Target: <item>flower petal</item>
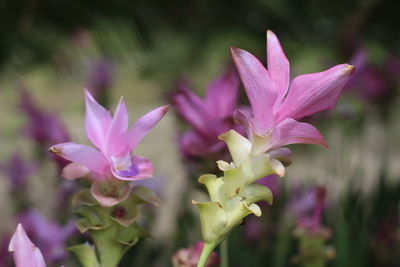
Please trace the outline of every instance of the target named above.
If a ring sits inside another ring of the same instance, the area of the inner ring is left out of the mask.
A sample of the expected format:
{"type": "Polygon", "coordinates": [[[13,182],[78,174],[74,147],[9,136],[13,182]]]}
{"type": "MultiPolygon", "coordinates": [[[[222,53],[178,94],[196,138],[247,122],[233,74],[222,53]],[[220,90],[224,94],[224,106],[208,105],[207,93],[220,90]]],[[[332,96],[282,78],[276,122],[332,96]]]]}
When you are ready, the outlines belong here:
{"type": "Polygon", "coordinates": [[[155,109],[151,111],[146,114],[133,124],[128,133],[128,135],[129,151],[133,150],[148,133],[164,116],[168,110],[170,106],[166,105],[155,109]]]}
{"type": "Polygon", "coordinates": [[[108,162],[101,152],[91,147],[85,145],[69,142],[71,143],[64,143],[53,146],[49,149],[49,151],[70,161],[78,163],[85,166],[91,170],[100,173],[104,172],[105,168],[109,163],[108,162]]]}
{"type": "Polygon", "coordinates": [[[276,35],[272,31],[268,30],[267,33],[267,54],[268,72],[272,80],[275,84],[277,88],[278,96],[274,108],[278,108],[287,92],[289,86],[290,76],[290,68],[288,59],[285,55],[280,43],[276,35]]]}
{"type": "Polygon", "coordinates": [[[129,197],[130,191],[130,187],[127,185],[121,188],[116,188],[113,192],[112,196],[108,196],[104,194],[103,183],[99,182],[94,182],[92,185],[90,190],[92,195],[99,203],[102,207],[111,207],[125,200],[129,197]],[[117,195],[115,195],[115,192],[117,192],[117,195]]]}
{"type": "Polygon", "coordinates": [[[231,48],[231,52],[248,97],[253,111],[254,121],[252,122],[253,126],[253,129],[257,134],[262,135],[272,127],[273,123],[273,106],[277,97],[277,90],[267,70],[259,60],[247,51],[237,48],[231,48]]]}
{"type": "Polygon", "coordinates": [[[78,163],[72,162],[65,166],[62,171],[61,176],[69,180],[73,180],[79,178],[80,178],[86,175],[90,172],[90,169],[78,163]]]}
{"type": "Polygon", "coordinates": [[[46,265],[43,256],[41,252],[31,241],[27,235],[21,224],[18,224],[16,231],[12,237],[10,241],[8,250],[14,253],[14,259],[16,267],[25,267],[29,266],[34,267],[45,267],[46,265]]]}
{"type": "Polygon", "coordinates": [[[207,135],[207,129],[205,124],[209,119],[207,115],[208,114],[205,110],[205,105],[204,101],[191,91],[185,87],[186,88],[180,88],[180,90],[172,96],[172,100],[174,104],[179,115],[192,126],[198,131],[202,132],[207,135]]]}
{"type": "Polygon", "coordinates": [[[206,110],[212,118],[221,118],[232,117],[234,110],[235,109],[239,91],[239,78],[237,72],[234,70],[228,70],[225,74],[218,77],[210,84],[207,90],[206,97],[206,110]]]}
{"type": "Polygon", "coordinates": [[[314,144],[319,145],[326,148],[328,147],[323,137],[320,133],[315,127],[310,124],[296,121],[296,120],[288,118],[283,121],[276,126],[272,132],[271,149],[275,149],[289,144],[301,143],[306,144],[314,144]]]}
{"type": "Polygon", "coordinates": [[[108,157],[115,156],[127,153],[129,148],[127,141],[128,120],[129,119],[128,114],[127,108],[124,101],[123,97],[121,97],[120,101],[116,109],[115,114],[112,120],[106,137],[106,141],[104,145],[105,153],[108,157]]]}
{"type": "Polygon", "coordinates": [[[349,79],[353,73],[354,67],[347,64],[340,64],[326,71],[322,72],[302,75],[295,78],[292,83],[290,89],[286,98],[279,109],[276,116],[277,122],[281,121],[287,118],[299,119],[323,110],[330,109],[335,105],[343,87],[349,79]]]}
{"type": "Polygon", "coordinates": [[[113,174],[117,179],[129,181],[141,180],[154,177],[153,176],[153,171],[154,173],[153,166],[151,162],[151,161],[145,158],[137,156],[132,156],[131,161],[132,166],[135,170],[136,171],[132,172],[132,176],[123,176],[115,170],[115,167],[111,170],[113,174]]]}
{"type": "Polygon", "coordinates": [[[96,101],[86,88],[85,90],[86,100],[85,99],[86,107],[86,113],[85,124],[86,132],[87,136],[92,143],[98,148],[103,151],[107,132],[112,119],[110,112],[109,112],[96,102],[96,101]]]}
{"type": "Polygon", "coordinates": [[[215,138],[211,139],[203,136],[196,131],[194,129],[183,134],[180,138],[179,142],[180,148],[184,155],[189,156],[199,156],[215,152],[223,148],[225,145],[223,142],[215,138]]]}

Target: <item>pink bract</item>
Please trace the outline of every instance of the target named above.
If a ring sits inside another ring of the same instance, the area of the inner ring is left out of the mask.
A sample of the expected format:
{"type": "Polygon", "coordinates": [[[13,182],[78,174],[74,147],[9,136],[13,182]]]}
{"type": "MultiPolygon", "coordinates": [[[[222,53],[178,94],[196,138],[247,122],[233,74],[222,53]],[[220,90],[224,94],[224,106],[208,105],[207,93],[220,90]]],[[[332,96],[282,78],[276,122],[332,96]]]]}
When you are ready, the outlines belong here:
{"type": "Polygon", "coordinates": [[[258,136],[267,137],[268,141],[264,145],[264,151],[281,147],[288,144],[299,143],[315,144],[326,147],[325,140],[316,128],[308,123],[299,122],[296,120],[323,110],[332,108],[336,103],[341,91],[353,72],[354,67],[347,64],[341,64],[333,67],[323,72],[300,75],[290,82],[290,71],[289,62],[285,55],[278,39],[273,32],[267,31],[267,68],[254,56],[247,51],[237,48],[231,48],[232,55],[251,105],[252,112],[238,110],[236,118],[245,125],[250,133],[258,136]]]}

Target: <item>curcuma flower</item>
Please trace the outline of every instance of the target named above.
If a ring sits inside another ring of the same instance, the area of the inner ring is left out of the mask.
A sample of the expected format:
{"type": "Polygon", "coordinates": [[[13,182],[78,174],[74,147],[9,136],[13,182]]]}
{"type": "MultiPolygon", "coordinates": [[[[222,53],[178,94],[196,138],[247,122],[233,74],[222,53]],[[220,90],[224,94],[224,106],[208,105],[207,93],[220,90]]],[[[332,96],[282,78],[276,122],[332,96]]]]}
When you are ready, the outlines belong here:
{"type": "Polygon", "coordinates": [[[237,111],[236,118],[248,128],[249,137],[252,141],[254,151],[261,153],[276,149],[289,144],[299,143],[314,144],[327,147],[325,140],[316,128],[309,124],[297,120],[323,110],[332,108],[336,103],[341,91],[353,72],[354,67],[347,64],[341,64],[333,67],[323,72],[301,75],[295,78],[290,83],[290,71],[289,64],[278,39],[273,32],[267,31],[267,68],[255,57],[247,51],[237,48],[231,48],[231,52],[251,105],[252,112],[244,111],[237,111]]]}
{"type": "Polygon", "coordinates": [[[188,156],[202,156],[219,151],[225,147],[224,143],[218,139],[219,135],[234,127],[233,114],[237,106],[238,91],[239,85],[239,79],[236,72],[229,69],[226,73],[216,78],[208,87],[205,97],[202,99],[192,92],[186,83],[182,82],[178,84],[179,90],[172,96],[172,100],[176,107],[178,114],[187,122],[192,126],[191,130],[182,135],[180,139],[180,145],[183,153],[188,156]]]}
{"type": "Polygon", "coordinates": [[[43,256],[41,252],[30,240],[21,224],[18,224],[16,231],[12,237],[9,244],[9,251],[13,253],[14,255],[15,267],[45,267],[46,265],[43,256]]]}
{"type": "MultiPolygon", "coordinates": [[[[189,248],[184,248],[180,249],[174,254],[172,258],[172,262],[174,267],[196,267],[199,261],[203,247],[204,247],[204,242],[200,241],[189,248]]],[[[205,265],[205,267],[214,267],[219,266],[220,262],[220,259],[216,252],[212,252],[205,265]]]]}
{"type": "Polygon", "coordinates": [[[64,158],[73,162],[65,168],[63,173],[66,178],[72,179],[82,177],[90,172],[93,179],[99,181],[112,177],[120,180],[131,181],[144,179],[152,177],[153,173],[153,166],[149,160],[139,156],[135,156],[131,154],[134,149],[147,134],[162,118],[168,110],[168,106],[159,107],[148,113],[141,118],[128,129],[128,112],[123,98],[120,100],[113,118],[110,112],[106,110],[100,105],[96,101],[88,91],[86,91],[86,115],[85,124],[87,137],[97,147],[95,148],[81,144],[71,143],[73,142],[59,144],[51,147],[50,151],[64,158]]]}

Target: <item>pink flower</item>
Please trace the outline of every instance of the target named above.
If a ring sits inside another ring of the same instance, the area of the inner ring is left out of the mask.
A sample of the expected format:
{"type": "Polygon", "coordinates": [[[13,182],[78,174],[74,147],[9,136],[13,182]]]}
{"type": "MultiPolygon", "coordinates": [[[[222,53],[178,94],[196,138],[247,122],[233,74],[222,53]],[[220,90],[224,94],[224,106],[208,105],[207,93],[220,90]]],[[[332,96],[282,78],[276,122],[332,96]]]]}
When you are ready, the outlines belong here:
{"type": "Polygon", "coordinates": [[[66,225],[60,225],[57,223],[52,221],[47,218],[37,210],[29,210],[24,212],[19,216],[19,220],[22,224],[29,235],[35,243],[40,249],[44,256],[44,257],[49,264],[59,262],[65,259],[67,255],[65,244],[67,239],[71,237],[76,231],[75,220],[70,220],[66,225]]]}
{"type": "Polygon", "coordinates": [[[90,172],[92,178],[100,181],[112,177],[122,180],[128,181],[145,179],[153,176],[153,167],[150,161],[142,157],[131,155],[134,149],[147,134],[162,118],[168,110],[168,106],[159,107],[148,113],[141,118],[128,129],[128,113],[123,97],[120,101],[113,116],[98,103],[86,89],[86,117],[85,124],[87,137],[94,144],[96,148],[81,144],[71,143],[73,142],[59,144],[50,148],[50,151],[64,158],[73,162],[64,169],[63,173],[66,178],[72,179],[84,176],[90,172]]]}
{"type": "Polygon", "coordinates": [[[323,72],[301,75],[295,78],[290,83],[290,74],[289,63],[276,36],[273,32],[267,31],[267,70],[258,59],[248,52],[238,48],[231,48],[231,52],[247,94],[252,108],[252,112],[242,111],[237,112],[237,119],[246,125],[251,137],[258,136],[263,138],[258,149],[263,152],[290,144],[299,143],[317,144],[326,147],[325,140],[316,128],[307,123],[300,122],[296,120],[323,110],[332,108],[336,103],[342,89],[352,74],[354,67],[346,64],[337,65],[323,72]]]}
{"type": "MultiPolygon", "coordinates": [[[[189,248],[184,248],[180,249],[174,254],[172,258],[173,266],[176,267],[196,267],[200,259],[201,254],[204,244],[201,240],[193,246],[189,248]]],[[[220,259],[218,255],[214,252],[212,252],[209,257],[205,266],[208,267],[215,267],[219,265],[220,263],[220,259]]]]}
{"type": "Polygon", "coordinates": [[[226,146],[218,137],[222,133],[234,128],[233,118],[233,114],[236,108],[238,95],[239,81],[236,71],[229,70],[225,74],[218,77],[209,85],[204,99],[202,99],[192,92],[186,83],[182,82],[178,85],[179,91],[172,96],[172,100],[179,115],[192,126],[191,130],[187,132],[181,137],[180,142],[181,148],[184,154],[188,156],[199,156],[217,152],[226,146]]]}
{"type": "Polygon", "coordinates": [[[14,253],[14,259],[16,267],[45,267],[46,265],[43,256],[41,252],[31,241],[27,235],[21,224],[18,224],[16,231],[12,237],[9,244],[9,251],[14,253]]]}

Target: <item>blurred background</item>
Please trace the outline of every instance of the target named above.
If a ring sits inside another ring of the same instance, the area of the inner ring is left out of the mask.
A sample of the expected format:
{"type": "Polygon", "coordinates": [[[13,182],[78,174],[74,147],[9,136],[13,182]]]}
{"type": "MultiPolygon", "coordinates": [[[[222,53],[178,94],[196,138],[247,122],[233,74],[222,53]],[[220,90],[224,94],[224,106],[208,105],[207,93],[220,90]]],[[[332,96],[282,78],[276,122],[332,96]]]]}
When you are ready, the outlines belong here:
{"type": "MultiPolygon", "coordinates": [[[[215,1],[207,0],[71,1],[17,0],[0,2],[0,176],[0,266],[12,266],[7,249],[9,238],[20,220],[34,241],[42,249],[50,266],[80,266],[64,249],[80,240],[75,228],[69,199],[80,183],[64,180],[59,173],[65,163],[50,156],[46,151],[50,145],[71,140],[80,143],[87,143],[84,130],[84,109],[83,88],[88,87],[102,104],[113,110],[120,96],[125,96],[132,122],[154,107],[170,102],[179,80],[186,79],[198,95],[204,96],[208,84],[230,64],[229,46],[235,46],[247,50],[261,58],[265,58],[266,29],[271,29],[279,38],[290,62],[292,77],[305,73],[322,71],[334,65],[347,62],[356,65],[356,73],[344,90],[339,102],[334,109],[308,118],[326,138],[330,149],[300,145],[293,146],[294,160],[283,179],[274,181],[275,205],[263,207],[263,217],[258,220],[250,218],[232,233],[229,247],[232,266],[399,266],[400,248],[400,96],[400,26],[399,5],[396,1],[362,0],[332,1],[246,0],[215,1]],[[317,207],[322,209],[318,224],[323,230],[316,236],[301,230],[299,219],[313,213],[317,207]]],[[[144,184],[157,192],[164,203],[160,208],[147,208],[141,221],[151,232],[154,238],[143,240],[128,252],[120,266],[172,266],[171,257],[180,248],[189,247],[201,239],[199,220],[191,201],[205,199],[204,189],[196,183],[198,174],[215,171],[214,157],[205,156],[187,157],[178,145],[180,136],[189,127],[173,110],[166,117],[134,152],[153,160],[157,176],[144,184]]],[[[248,103],[241,89],[240,104],[248,103]]]]}

